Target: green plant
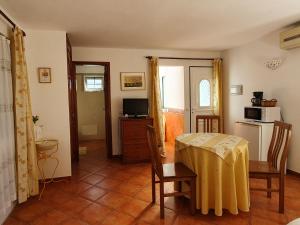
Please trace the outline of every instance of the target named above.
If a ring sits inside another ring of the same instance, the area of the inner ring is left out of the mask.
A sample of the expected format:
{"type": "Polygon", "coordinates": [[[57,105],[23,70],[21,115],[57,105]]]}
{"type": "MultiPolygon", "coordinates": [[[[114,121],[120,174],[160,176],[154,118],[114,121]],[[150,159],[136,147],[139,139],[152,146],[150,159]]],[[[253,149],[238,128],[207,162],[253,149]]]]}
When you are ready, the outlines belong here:
{"type": "Polygon", "coordinates": [[[39,116],[37,115],[33,115],[32,118],[34,124],[37,124],[35,123],[39,120],[39,116]]]}

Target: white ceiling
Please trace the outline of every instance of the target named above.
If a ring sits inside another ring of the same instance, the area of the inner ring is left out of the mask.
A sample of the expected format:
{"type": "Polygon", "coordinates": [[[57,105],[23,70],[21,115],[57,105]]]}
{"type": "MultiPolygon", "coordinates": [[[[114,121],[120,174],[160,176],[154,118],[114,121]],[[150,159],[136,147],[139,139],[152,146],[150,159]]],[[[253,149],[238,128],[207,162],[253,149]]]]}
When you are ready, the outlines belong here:
{"type": "Polygon", "coordinates": [[[249,42],[277,29],[300,20],[300,0],[0,0],[0,6],[21,24],[24,29],[63,30],[69,32],[73,46],[121,47],[128,48],[186,49],[222,50],[249,42]]]}

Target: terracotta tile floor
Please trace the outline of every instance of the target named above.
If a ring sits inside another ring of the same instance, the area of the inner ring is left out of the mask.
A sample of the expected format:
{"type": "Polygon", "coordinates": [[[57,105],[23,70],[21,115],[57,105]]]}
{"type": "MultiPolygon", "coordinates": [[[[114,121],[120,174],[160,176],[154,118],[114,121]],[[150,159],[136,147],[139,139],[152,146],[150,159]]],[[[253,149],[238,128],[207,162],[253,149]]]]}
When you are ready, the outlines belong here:
{"type": "MultiPolygon", "coordinates": [[[[9,225],[101,225],[153,225],[157,224],[172,225],[223,225],[221,224],[252,225],[285,224],[297,217],[300,217],[300,178],[294,176],[288,175],[286,181],[286,194],[285,198],[286,208],[285,214],[281,214],[277,213],[278,201],[278,195],[274,194],[269,200],[264,193],[256,192],[251,192],[251,209],[249,213],[241,212],[235,216],[225,211],[223,217],[215,217],[213,210],[207,215],[203,215],[198,212],[195,216],[191,216],[188,209],[189,203],[187,199],[183,198],[165,198],[165,220],[159,218],[159,204],[150,205],[151,199],[150,166],[148,163],[133,164],[123,164],[117,160],[106,160],[105,157],[104,145],[100,143],[89,144],[88,153],[86,156],[81,157],[79,164],[73,165],[73,174],[72,178],[68,179],[48,185],[40,202],[36,196],[25,203],[17,206],[4,224],[9,225]]],[[[169,162],[174,159],[171,145],[167,145],[167,157],[165,161],[169,162]]],[[[251,185],[264,185],[259,181],[251,180],[251,185]]],[[[165,186],[168,191],[173,188],[172,184],[165,186]]]]}

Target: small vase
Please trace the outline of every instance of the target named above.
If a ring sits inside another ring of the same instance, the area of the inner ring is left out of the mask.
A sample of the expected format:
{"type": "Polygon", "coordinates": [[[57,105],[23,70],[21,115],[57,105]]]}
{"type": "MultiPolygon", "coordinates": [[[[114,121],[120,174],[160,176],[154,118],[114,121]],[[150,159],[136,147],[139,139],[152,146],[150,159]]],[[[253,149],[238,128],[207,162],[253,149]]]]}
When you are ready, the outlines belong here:
{"type": "Polygon", "coordinates": [[[35,123],[34,128],[35,141],[39,141],[43,139],[43,126],[41,125],[36,125],[35,123]]]}

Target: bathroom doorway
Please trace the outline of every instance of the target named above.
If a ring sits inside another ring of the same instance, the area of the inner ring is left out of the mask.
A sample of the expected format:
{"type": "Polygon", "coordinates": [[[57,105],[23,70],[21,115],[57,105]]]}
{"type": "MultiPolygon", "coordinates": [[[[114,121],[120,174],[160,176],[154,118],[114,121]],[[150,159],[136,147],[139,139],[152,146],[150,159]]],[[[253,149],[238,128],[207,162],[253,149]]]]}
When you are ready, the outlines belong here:
{"type": "Polygon", "coordinates": [[[87,157],[90,158],[106,158],[107,153],[105,145],[106,134],[105,127],[105,104],[104,85],[105,67],[101,65],[75,65],[76,77],[77,108],[78,137],[79,147],[79,158],[83,159],[87,157]]]}
{"type": "Polygon", "coordinates": [[[72,149],[72,157],[73,161],[84,161],[85,159],[98,161],[111,157],[112,153],[111,136],[111,115],[110,92],[110,68],[108,62],[77,62],[72,61],[72,79],[69,78],[69,91],[70,113],[70,121],[73,128],[77,128],[71,130],[71,139],[74,147],[72,149]]]}

